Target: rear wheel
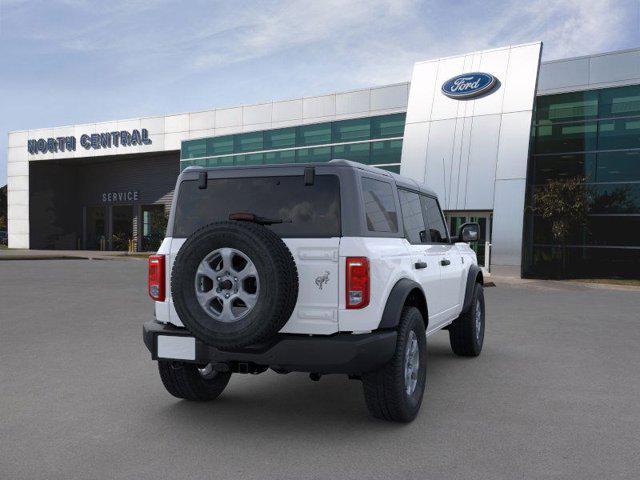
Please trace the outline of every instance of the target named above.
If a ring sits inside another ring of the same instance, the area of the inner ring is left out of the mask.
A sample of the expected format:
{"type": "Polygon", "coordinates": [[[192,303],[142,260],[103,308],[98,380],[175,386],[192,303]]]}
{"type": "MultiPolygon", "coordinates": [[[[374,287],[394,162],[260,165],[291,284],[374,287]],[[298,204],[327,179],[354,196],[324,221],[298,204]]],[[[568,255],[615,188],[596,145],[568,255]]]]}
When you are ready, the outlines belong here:
{"type": "Polygon", "coordinates": [[[158,361],[158,365],[160,376],[165,387],[170,394],[178,398],[194,401],[206,401],[215,399],[222,393],[229,381],[231,373],[225,372],[216,372],[211,364],[200,366],[190,363],[171,361],[158,361]]]}
{"type": "Polygon", "coordinates": [[[482,349],[485,329],[485,305],[483,287],[480,283],[476,283],[474,289],[472,297],[471,305],[467,311],[463,313],[450,325],[449,330],[450,344],[452,349],[455,354],[461,356],[474,357],[479,355],[482,349]]]}
{"type": "Polygon", "coordinates": [[[426,381],[426,337],[424,323],[422,315],[416,307],[405,307],[402,312],[400,321],[395,353],[389,363],[380,370],[362,376],[365,399],[369,411],[374,417],[390,421],[403,422],[410,422],[416,417],[422,402],[426,381]]]}

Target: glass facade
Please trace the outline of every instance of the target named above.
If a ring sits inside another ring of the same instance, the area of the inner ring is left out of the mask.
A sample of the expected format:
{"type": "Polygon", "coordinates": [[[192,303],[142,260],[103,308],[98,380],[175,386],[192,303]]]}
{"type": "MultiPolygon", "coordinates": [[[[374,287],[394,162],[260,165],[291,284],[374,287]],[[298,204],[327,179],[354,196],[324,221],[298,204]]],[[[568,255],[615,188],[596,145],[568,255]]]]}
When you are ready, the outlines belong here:
{"type": "Polygon", "coordinates": [[[395,173],[399,173],[405,118],[405,113],[396,114],[306,125],[186,141],[182,142],[181,157],[181,169],[194,165],[205,166],[248,165],[290,163],[326,162],[334,158],[346,159],[366,164],[379,166],[395,173]]]}
{"type": "Polygon", "coordinates": [[[537,97],[527,177],[527,207],[525,213],[523,275],[533,277],[640,277],[640,85],[620,87],[537,97]],[[586,200],[585,221],[573,226],[561,243],[556,238],[553,219],[546,219],[539,213],[537,193],[544,190],[549,182],[578,179],[581,183],[586,200]]]}

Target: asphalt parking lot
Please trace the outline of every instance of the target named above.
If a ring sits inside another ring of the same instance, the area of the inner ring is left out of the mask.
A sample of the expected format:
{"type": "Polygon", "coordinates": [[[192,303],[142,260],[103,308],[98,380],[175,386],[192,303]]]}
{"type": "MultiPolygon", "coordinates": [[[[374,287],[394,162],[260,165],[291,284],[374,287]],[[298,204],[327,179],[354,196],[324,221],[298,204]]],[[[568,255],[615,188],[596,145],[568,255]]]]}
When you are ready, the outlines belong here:
{"type": "Polygon", "coordinates": [[[116,260],[2,261],[0,269],[0,479],[96,479],[305,478],[564,479],[638,479],[640,469],[640,293],[549,282],[503,285],[487,289],[488,323],[483,354],[477,359],[459,359],[451,353],[445,332],[430,338],[427,394],[420,415],[411,425],[397,425],[371,419],[367,414],[359,382],[331,375],[316,383],[303,374],[246,376],[235,375],[219,401],[202,405],[176,400],[165,392],[141,339],[142,324],[151,314],[151,304],[146,294],[146,264],[142,259],[116,260]]]}

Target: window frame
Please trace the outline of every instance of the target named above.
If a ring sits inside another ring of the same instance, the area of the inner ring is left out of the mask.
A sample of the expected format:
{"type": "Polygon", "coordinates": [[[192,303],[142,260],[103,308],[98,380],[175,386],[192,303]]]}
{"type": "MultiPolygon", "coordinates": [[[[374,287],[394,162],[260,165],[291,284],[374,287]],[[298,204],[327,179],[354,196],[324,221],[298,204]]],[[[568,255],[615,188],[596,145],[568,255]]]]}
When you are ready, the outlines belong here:
{"type": "Polygon", "coordinates": [[[358,181],[359,193],[359,199],[362,211],[363,233],[370,237],[397,238],[404,238],[404,227],[403,223],[398,215],[401,211],[398,193],[397,192],[398,186],[388,177],[373,175],[367,173],[359,175],[358,181]],[[396,216],[396,230],[385,232],[370,230],[367,223],[367,214],[364,198],[365,189],[363,183],[364,179],[376,181],[386,184],[392,189],[392,199],[393,197],[396,216]]]}
{"type": "MultiPolygon", "coordinates": [[[[430,235],[427,243],[425,244],[434,245],[452,245],[451,237],[447,223],[445,218],[444,213],[440,205],[438,198],[435,196],[420,192],[421,196],[435,201],[439,211],[440,217],[444,226],[444,229],[447,236],[447,241],[443,242],[435,242],[431,240],[430,235]]],[[[421,202],[423,206],[423,214],[425,225],[429,231],[429,223],[426,210],[421,202]]]]}
{"type": "Polygon", "coordinates": [[[402,201],[400,198],[401,192],[404,192],[417,195],[420,203],[420,209],[423,221],[423,225],[425,230],[425,240],[427,240],[427,235],[426,235],[428,227],[424,212],[422,205],[422,201],[420,197],[425,195],[423,193],[418,191],[412,190],[408,188],[398,186],[397,189],[400,202],[400,209],[402,217],[402,225],[404,233],[404,238],[412,245],[426,245],[430,243],[429,241],[423,241],[416,243],[411,241],[404,220],[405,217],[404,212],[402,209],[402,201]]]}

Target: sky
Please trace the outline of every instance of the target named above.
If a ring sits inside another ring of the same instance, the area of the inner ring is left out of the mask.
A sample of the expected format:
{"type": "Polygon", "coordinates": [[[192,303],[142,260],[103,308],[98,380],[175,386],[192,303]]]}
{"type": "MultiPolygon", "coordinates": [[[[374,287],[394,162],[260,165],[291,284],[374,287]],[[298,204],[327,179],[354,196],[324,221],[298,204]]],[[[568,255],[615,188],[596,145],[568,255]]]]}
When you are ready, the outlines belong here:
{"type": "Polygon", "coordinates": [[[339,0],[223,1],[113,0],[105,1],[71,0],[0,0],[0,186],[6,183],[7,132],[11,131],[175,113],[300,97],[410,80],[413,62],[530,41],[543,40],[543,61],[640,46],[640,0],[578,0],[434,1],[388,0],[345,1],[339,0]]]}

